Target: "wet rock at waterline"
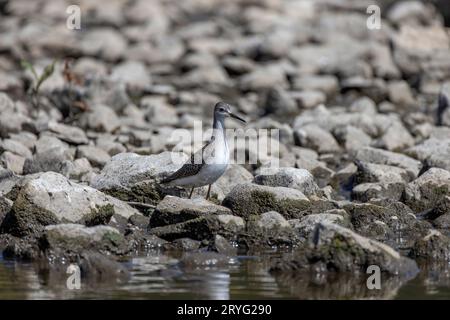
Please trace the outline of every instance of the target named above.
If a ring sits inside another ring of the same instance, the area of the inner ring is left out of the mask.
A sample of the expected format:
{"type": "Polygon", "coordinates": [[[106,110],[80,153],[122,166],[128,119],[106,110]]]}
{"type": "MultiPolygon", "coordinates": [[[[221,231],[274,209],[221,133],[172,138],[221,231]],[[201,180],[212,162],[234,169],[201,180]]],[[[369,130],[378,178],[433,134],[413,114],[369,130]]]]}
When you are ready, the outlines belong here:
{"type": "Polygon", "coordinates": [[[97,224],[108,223],[113,215],[117,215],[126,218],[139,213],[138,211],[127,204],[117,199],[107,195],[95,189],[72,182],[63,176],[53,172],[49,172],[41,174],[37,177],[26,182],[20,189],[14,202],[12,209],[3,222],[2,227],[2,231],[21,236],[32,233],[39,232],[43,226],[67,222],[76,222],[90,225],[97,224]]]}
{"type": "MultiPolygon", "coordinates": [[[[1,10],[0,63],[0,249],[6,257],[39,261],[66,258],[83,266],[81,273],[122,278],[126,271],[118,260],[137,265],[162,277],[182,271],[184,266],[198,270],[242,261],[236,254],[261,257],[266,251],[303,250],[306,261],[298,254],[294,258],[308,266],[318,257],[316,269],[334,269],[333,276],[289,280],[291,271],[273,281],[296,297],[393,298],[403,282],[387,280],[378,294],[371,295],[358,281],[342,276],[348,271],[363,270],[366,263],[380,263],[390,272],[406,261],[376,242],[389,246],[402,256],[422,261],[437,260],[441,267],[419,266],[439,285],[449,286],[445,268],[450,224],[450,103],[450,47],[447,10],[443,1],[375,1],[385,14],[381,33],[366,29],[367,9],[355,1],[341,0],[337,6],[329,1],[264,1],[260,3],[186,1],[115,1],[108,4],[106,13],[102,3],[92,3],[86,22],[87,32],[69,32],[60,26],[59,8],[54,1],[42,0],[39,19],[33,19],[36,11],[18,1],[6,1],[6,10],[1,10]],[[161,179],[178,169],[198,146],[192,141],[208,140],[213,105],[222,99],[249,122],[244,126],[229,119],[226,124],[227,134],[232,164],[212,186],[210,200],[204,200],[208,187],[195,188],[192,199],[187,199],[190,189],[160,184],[161,179]],[[189,254],[183,261],[146,263],[142,257],[156,252],[178,255],[189,254]],[[39,75],[55,61],[54,71],[32,95],[36,81],[32,68],[39,75]],[[314,254],[309,245],[314,234],[317,238],[314,254]],[[348,264],[352,256],[356,261],[355,270],[348,264]],[[268,136],[267,151],[260,143],[268,136]]],[[[270,263],[251,262],[246,272],[265,274],[270,263]]],[[[55,268],[66,276],[63,264],[55,268]]]]}
{"type": "Polygon", "coordinates": [[[307,247],[299,249],[293,255],[274,263],[271,269],[272,272],[299,272],[303,270],[308,270],[314,272],[338,272],[360,274],[365,274],[368,266],[373,265],[379,266],[381,271],[391,276],[398,276],[409,279],[415,276],[418,272],[418,268],[415,262],[408,258],[402,256],[396,251],[390,247],[377,241],[363,237],[350,230],[335,224],[327,222],[321,222],[316,227],[307,247]]]}
{"type": "Polygon", "coordinates": [[[158,205],[152,214],[150,220],[150,225],[152,228],[162,226],[183,222],[209,214],[216,215],[230,215],[232,210],[212,203],[202,198],[186,199],[170,196],[166,196],[158,205]]]}
{"type": "Polygon", "coordinates": [[[196,240],[212,239],[215,235],[219,234],[228,239],[234,239],[238,233],[244,230],[245,226],[244,220],[239,217],[231,215],[218,215],[206,214],[194,219],[190,219],[184,222],[177,223],[159,227],[153,227],[149,226],[148,231],[151,234],[166,240],[171,241],[182,238],[188,238],[196,240]]]}

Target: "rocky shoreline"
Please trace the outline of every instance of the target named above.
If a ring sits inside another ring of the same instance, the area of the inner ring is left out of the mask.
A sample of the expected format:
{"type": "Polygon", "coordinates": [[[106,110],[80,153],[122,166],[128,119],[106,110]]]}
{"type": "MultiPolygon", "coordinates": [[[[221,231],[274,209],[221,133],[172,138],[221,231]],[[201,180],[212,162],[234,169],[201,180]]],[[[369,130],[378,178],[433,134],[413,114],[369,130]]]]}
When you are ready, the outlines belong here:
{"type": "Polygon", "coordinates": [[[2,1],[0,22],[0,250],[5,258],[39,262],[47,268],[65,271],[63,267],[73,262],[81,266],[84,277],[126,279],[129,275],[122,262],[154,250],[199,253],[187,263],[201,266],[208,258],[226,262],[229,257],[276,248],[287,252],[269,263],[266,269],[288,282],[291,276],[325,273],[366,277],[367,266],[378,265],[386,276],[405,282],[419,273],[420,261],[449,262],[450,256],[450,32],[436,6],[415,1],[394,4],[384,11],[381,30],[366,29],[366,1],[232,1],[115,1],[106,7],[81,0],[82,31],[66,29],[64,1],[2,1]],[[213,187],[211,201],[203,200],[206,189],[195,190],[194,199],[186,199],[189,190],[161,185],[160,180],[180,167],[172,161],[185,155],[171,151],[174,145],[169,134],[178,127],[192,132],[194,120],[209,121],[214,103],[225,99],[249,120],[248,128],[280,130],[280,167],[274,168],[264,161],[254,165],[232,165],[213,187]],[[30,68],[22,69],[19,61],[31,61],[38,75],[57,58],[53,73],[32,96],[33,76],[30,68]]]}

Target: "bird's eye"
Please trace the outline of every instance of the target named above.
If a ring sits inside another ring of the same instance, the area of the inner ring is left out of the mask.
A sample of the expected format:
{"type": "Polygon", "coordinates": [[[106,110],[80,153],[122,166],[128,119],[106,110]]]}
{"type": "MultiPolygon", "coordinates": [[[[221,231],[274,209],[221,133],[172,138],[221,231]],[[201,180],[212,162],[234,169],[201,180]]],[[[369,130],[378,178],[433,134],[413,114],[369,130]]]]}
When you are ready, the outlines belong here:
{"type": "Polygon", "coordinates": [[[222,112],[224,112],[226,110],[223,108],[218,109],[222,112]]]}

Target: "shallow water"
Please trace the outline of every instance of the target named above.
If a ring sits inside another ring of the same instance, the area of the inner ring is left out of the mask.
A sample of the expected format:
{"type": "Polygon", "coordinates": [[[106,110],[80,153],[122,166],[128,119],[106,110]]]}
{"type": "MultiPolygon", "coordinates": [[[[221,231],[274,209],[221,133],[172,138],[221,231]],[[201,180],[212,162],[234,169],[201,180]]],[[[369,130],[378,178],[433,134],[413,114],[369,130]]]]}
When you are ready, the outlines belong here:
{"type": "Polygon", "coordinates": [[[80,290],[68,290],[65,283],[68,276],[64,274],[56,276],[40,272],[35,265],[28,263],[0,260],[0,299],[269,299],[368,299],[372,298],[391,299],[450,299],[450,275],[448,265],[436,267],[424,267],[422,272],[414,279],[404,284],[396,280],[382,282],[382,290],[368,290],[363,282],[343,276],[331,281],[325,281],[319,277],[313,278],[284,276],[273,276],[266,271],[268,262],[271,256],[266,254],[261,257],[243,256],[229,260],[226,264],[213,262],[209,265],[195,266],[185,262],[181,263],[176,259],[160,254],[152,254],[145,257],[136,258],[127,264],[131,271],[131,279],[124,283],[83,283],[80,290]]]}

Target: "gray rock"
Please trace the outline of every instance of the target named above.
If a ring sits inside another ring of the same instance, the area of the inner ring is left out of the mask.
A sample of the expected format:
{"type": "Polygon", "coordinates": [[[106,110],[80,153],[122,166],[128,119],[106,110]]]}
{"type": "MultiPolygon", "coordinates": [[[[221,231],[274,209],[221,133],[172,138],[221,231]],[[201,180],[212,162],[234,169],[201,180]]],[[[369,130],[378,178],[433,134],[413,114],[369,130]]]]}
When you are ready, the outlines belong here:
{"type": "Polygon", "coordinates": [[[0,133],[1,137],[6,138],[11,133],[18,133],[22,130],[22,126],[27,123],[30,123],[31,121],[29,118],[21,114],[14,114],[14,112],[4,112],[0,113],[0,133]]]}
{"type": "Polygon", "coordinates": [[[413,277],[418,273],[419,269],[414,261],[404,257],[390,247],[377,241],[366,238],[359,235],[350,230],[335,224],[327,222],[322,222],[317,225],[309,245],[306,249],[297,251],[290,257],[275,263],[271,269],[274,272],[298,272],[302,270],[337,272],[348,272],[358,275],[365,275],[367,266],[371,265],[375,265],[379,266],[382,272],[390,276],[396,276],[409,279],[413,277]]]}
{"type": "Polygon", "coordinates": [[[153,228],[182,222],[200,217],[206,214],[222,215],[231,214],[231,210],[227,208],[214,204],[202,198],[186,199],[171,196],[167,196],[160,202],[159,202],[154,212],[152,213],[149,226],[153,228]]]}
{"type": "Polygon", "coordinates": [[[191,53],[185,56],[181,63],[182,68],[187,71],[192,70],[198,68],[206,68],[213,67],[218,64],[218,60],[217,60],[216,56],[206,52],[197,52],[195,53],[191,53]]]}
{"type": "Polygon", "coordinates": [[[89,227],[79,224],[59,224],[45,227],[42,237],[43,249],[49,254],[57,256],[68,256],[81,253],[86,250],[100,252],[106,254],[123,254],[127,252],[126,243],[124,238],[117,229],[107,226],[99,226],[89,227]]]}
{"type": "Polygon", "coordinates": [[[357,151],[355,158],[359,161],[367,162],[384,165],[394,166],[402,168],[406,170],[412,179],[416,178],[422,168],[421,162],[402,154],[380,149],[369,147],[365,147],[357,151]]]}
{"type": "Polygon", "coordinates": [[[6,94],[7,93],[2,92],[0,94],[0,113],[6,111],[12,111],[14,108],[14,103],[10,97],[6,94]]]}
{"type": "Polygon", "coordinates": [[[248,218],[245,233],[239,234],[237,241],[239,244],[252,250],[260,250],[264,248],[285,247],[291,247],[300,244],[301,240],[289,223],[280,213],[274,211],[271,211],[260,214],[262,215],[253,215],[248,218]]]}
{"type": "Polygon", "coordinates": [[[251,72],[255,69],[256,65],[254,64],[252,60],[247,59],[244,57],[226,56],[222,61],[223,66],[229,73],[233,74],[240,75],[251,72]]]}
{"type": "Polygon", "coordinates": [[[163,198],[159,191],[158,182],[160,178],[175,171],[183,164],[186,159],[185,155],[179,153],[163,152],[164,153],[147,156],[141,156],[134,153],[127,153],[119,154],[111,158],[111,161],[106,164],[99,175],[95,176],[91,182],[91,186],[114,196],[122,200],[148,202],[156,204],[159,200],[163,198]]]}
{"type": "Polygon", "coordinates": [[[11,211],[13,204],[13,202],[9,199],[5,197],[1,196],[0,199],[0,230],[3,221],[7,214],[11,211]]]}
{"type": "Polygon", "coordinates": [[[11,139],[17,142],[18,142],[30,150],[33,150],[34,147],[37,139],[36,135],[30,132],[25,131],[15,134],[13,133],[9,135],[11,139]]]}
{"type": "Polygon", "coordinates": [[[118,65],[113,69],[110,77],[114,81],[119,81],[124,83],[131,88],[140,89],[140,90],[148,88],[151,84],[151,80],[150,73],[148,72],[146,67],[143,63],[135,61],[127,61],[118,65]]]}
{"type": "MultiPolygon", "coordinates": [[[[323,104],[313,109],[305,111],[295,119],[293,126],[294,129],[301,129],[309,124],[319,126],[325,130],[332,132],[334,130],[338,127],[346,126],[350,125],[359,128],[372,137],[377,136],[379,132],[376,121],[378,117],[376,118],[372,115],[358,112],[356,113],[331,113],[323,104]]],[[[384,125],[386,125],[386,119],[381,119],[384,125]]]]}
{"type": "Polygon", "coordinates": [[[305,76],[299,77],[294,79],[293,88],[305,91],[311,91],[311,90],[323,92],[326,96],[333,96],[337,92],[338,88],[338,82],[336,77],[327,75],[325,76],[305,76]]]}
{"type": "Polygon", "coordinates": [[[98,167],[103,167],[111,158],[109,154],[107,152],[100,148],[94,146],[90,146],[85,145],[81,146],[78,146],[77,151],[76,157],[79,158],[85,158],[89,160],[89,162],[98,167]]]}
{"type": "Polygon", "coordinates": [[[30,150],[20,142],[10,139],[4,139],[0,144],[0,152],[3,152],[8,151],[17,155],[21,156],[25,158],[31,158],[32,154],[30,150]]]}
{"type": "Polygon", "coordinates": [[[351,224],[345,218],[346,212],[343,210],[335,211],[337,210],[332,210],[328,212],[338,212],[341,214],[333,213],[328,213],[310,214],[298,219],[289,220],[289,224],[298,232],[305,238],[308,239],[315,229],[318,224],[323,222],[336,224],[341,225],[345,227],[351,227],[351,224]]]}
{"type": "Polygon", "coordinates": [[[433,220],[432,223],[438,228],[445,229],[448,222],[448,218],[450,215],[450,196],[444,196],[435,206],[431,211],[426,212],[423,216],[424,218],[433,220]]]}
{"type": "Polygon", "coordinates": [[[280,142],[287,144],[293,144],[294,141],[293,136],[293,130],[288,124],[276,121],[269,117],[263,117],[248,125],[248,127],[253,129],[260,130],[258,129],[267,130],[274,129],[278,130],[280,142]]]}
{"type": "Polygon", "coordinates": [[[431,168],[415,180],[411,182],[406,186],[405,193],[405,203],[418,213],[425,210],[434,208],[442,199],[450,194],[450,172],[439,168],[431,168]]]}
{"type": "Polygon", "coordinates": [[[363,97],[356,99],[350,106],[349,111],[354,112],[359,112],[369,114],[374,114],[374,116],[377,112],[377,108],[376,104],[373,100],[368,97],[363,97]]]}
{"type": "Polygon", "coordinates": [[[400,248],[404,249],[408,248],[422,235],[426,234],[432,225],[416,218],[412,210],[404,204],[395,200],[375,199],[368,203],[350,203],[343,208],[348,212],[355,231],[363,236],[386,243],[395,248],[400,248]]]}
{"type": "Polygon", "coordinates": [[[262,213],[257,219],[256,224],[257,227],[263,230],[270,230],[276,228],[291,228],[291,226],[287,220],[280,214],[277,212],[273,211],[269,211],[269,212],[262,213]]]}
{"type": "Polygon", "coordinates": [[[376,146],[386,149],[390,151],[399,151],[405,149],[414,145],[415,143],[413,138],[408,131],[400,121],[394,121],[383,133],[376,143],[376,146]]]}
{"type": "Polygon", "coordinates": [[[83,130],[77,127],[66,125],[52,121],[48,123],[48,130],[54,134],[58,138],[71,144],[87,144],[88,140],[83,130]]]}
{"type": "Polygon", "coordinates": [[[263,185],[275,187],[283,187],[296,189],[300,191],[307,196],[318,192],[318,187],[314,180],[314,178],[308,170],[302,169],[283,167],[279,168],[271,167],[259,169],[255,177],[254,182],[258,184],[263,185]]]}
{"type": "Polygon", "coordinates": [[[345,126],[343,127],[339,127],[334,130],[333,133],[337,140],[344,146],[347,151],[355,151],[370,145],[372,141],[372,138],[359,128],[352,126],[345,126]]]}
{"type": "MultiPolygon", "coordinates": [[[[12,171],[8,169],[5,169],[0,166],[0,196],[4,196],[10,193],[23,178],[17,175],[12,171]]],[[[12,199],[11,195],[8,197],[12,199]]]]}
{"type": "Polygon", "coordinates": [[[368,202],[372,199],[389,199],[398,201],[402,199],[403,194],[405,187],[404,182],[371,182],[367,183],[361,183],[353,187],[351,195],[353,200],[364,202],[368,202]]]}
{"type": "Polygon", "coordinates": [[[410,181],[410,177],[408,173],[405,169],[388,165],[370,163],[362,162],[357,162],[358,172],[356,179],[359,183],[370,182],[380,182],[388,184],[393,183],[406,183],[410,181]]]}
{"type": "Polygon", "coordinates": [[[331,133],[325,130],[318,126],[310,124],[295,131],[295,137],[298,145],[304,147],[313,149],[320,153],[328,153],[339,152],[340,148],[337,142],[331,133]]]}
{"type": "Polygon", "coordinates": [[[111,157],[120,153],[125,153],[127,149],[126,149],[122,143],[113,141],[98,139],[97,140],[97,146],[102,149],[106,151],[111,157]]]}
{"type": "Polygon", "coordinates": [[[237,254],[237,248],[232,245],[228,240],[223,237],[219,235],[216,235],[213,240],[210,244],[208,248],[210,250],[224,255],[233,256],[237,254]]]}
{"type": "Polygon", "coordinates": [[[14,203],[12,214],[6,226],[10,233],[22,236],[26,234],[33,233],[40,230],[40,226],[55,224],[63,222],[79,222],[89,225],[103,223],[107,223],[112,216],[116,215],[128,218],[134,214],[138,214],[138,211],[126,204],[97,190],[90,187],[77,184],[70,181],[62,175],[52,172],[46,172],[33,179],[26,182],[20,190],[14,203]]]}
{"type": "Polygon", "coordinates": [[[440,216],[432,221],[434,227],[441,230],[448,230],[450,227],[450,213],[448,213],[440,216]]]}
{"type": "Polygon", "coordinates": [[[371,63],[374,70],[374,74],[380,78],[389,79],[396,79],[400,77],[400,72],[393,59],[392,52],[390,48],[386,45],[375,44],[372,48],[372,56],[371,63]]]}
{"type": "Polygon", "coordinates": [[[103,254],[93,251],[84,251],[76,262],[79,262],[80,269],[82,277],[86,278],[88,282],[100,284],[104,284],[110,282],[114,284],[121,283],[126,283],[130,278],[130,274],[127,268],[123,264],[108,257],[103,254]]]}
{"type": "Polygon", "coordinates": [[[280,213],[286,218],[297,218],[302,215],[302,211],[309,207],[310,204],[308,199],[301,191],[292,188],[263,186],[254,184],[247,183],[245,184],[240,184],[234,187],[224,200],[222,204],[231,209],[233,213],[246,219],[248,219],[250,215],[259,214],[270,211],[275,211],[280,213]]]}
{"type": "Polygon", "coordinates": [[[153,235],[155,235],[165,240],[171,241],[182,238],[188,238],[200,241],[207,240],[212,240],[216,235],[220,235],[228,239],[234,239],[236,235],[243,231],[245,227],[244,219],[231,215],[212,215],[208,214],[200,217],[175,224],[159,227],[149,228],[148,232],[153,235]]]}
{"type": "Polygon", "coordinates": [[[388,85],[388,92],[389,100],[396,105],[404,107],[416,106],[416,102],[412,93],[411,89],[406,81],[391,81],[388,85]]]}
{"type": "Polygon", "coordinates": [[[98,56],[109,61],[115,61],[119,59],[124,55],[127,46],[127,42],[125,38],[118,32],[111,28],[96,28],[86,34],[83,38],[80,45],[82,51],[84,55],[93,56],[98,56]]]}
{"type": "Polygon", "coordinates": [[[141,104],[148,109],[147,117],[152,124],[157,126],[170,125],[176,125],[178,122],[178,118],[176,110],[164,99],[157,98],[151,97],[145,97],[141,100],[141,104]]]}
{"type": "Polygon", "coordinates": [[[449,48],[447,41],[447,36],[443,27],[439,25],[434,25],[426,27],[403,25],[398,33],[394,34],[393,38],[394,58],[397,65],[405,75],[421,75],[428,74],[433,77],[433,70],[426,67],[426,61],[432,57],[435,59],[435,66],[438,69],[448,63],[448,58],[439,58],[440,52],[443,56],[448,55],[449,48]]]}
{"type": "Polygon", "coordinates": [[[179,80],[175,83],[180,87],[186,88],[201,87],[206,87],[213,90],[218,87],[227,87],[231,85],[230,80],[227,74],[224,69],[220,65],[213,66],[203,67],[191,70],[182,77],[176,80],[179,80]]]}
{"type": "Polygon", "coordinates": [[[246,169],[242,166],[237,164],[230,164],[224,174],[212,185],[211,192],[212,197],[216,197],[218,201],[223,201],[227,194],[238,184],[243,183],[252,182],[254,178],[252,174],[246,169]]]}
{"type": "Polygon", "coordinates": [[[23,173],[23,169],[25,162],[25,158],[21,156],[15,154],[8,151],[1,153],[0,160],[0,164],[6,168],[17,174],[21,174],[23,173]]]}
{"type": "Polygon", "coordinates": [[[35,146],[36,152],[32,159],[26,159],[23,168],[23,173],[28,174],[51,171],[67,175],[70,170],[71,170],[72,166],[73,155],[67,144],[54,137],[44,136],[37,141],[35,146]]]}
{"type": "Polygon", "coordinates": [[[271,65],[259,68],[258,68],[250,73],[243,76],[240,80],[240,89],[248,91],[256,91],[273,88],[275,86],[280,86],[284,88],[287,84],[286,75],[280,67],[276,65],[271,65]]]}
{"type": "Polygon", "coordinates": [[[299,107],[303,109],[310,109],[315,107],[321,104],[326,102],[326,96],[323,92],[315,90],[306,90],[302,91],[295,91],[290,93],[290,96],[297,102],[299,107]]]}
{"type": "Polygon", "coordinates": [[[69,146],[68,144],[53,136],[45,134],[42,134],[36,142],[35,145],[35,153],[38,154],[42,153],[51,152],[52,149],[61,149],[69,155],[70,153],[69,146]]]}
{"type": "Polygon", "coordinates": [[[414,258],[419,258],[434,262],[438,261],[442,261],[446,262],[450,260],[450,238],[435,230],[431,230],[427,235],[417,241],[411,251],[410,256],[414,258]]]}
{"type": "Polygon", "coordinates": [[[116,130],[116,129],[120,127],[120,121],[115,112],[110,107],[103,105],[95,105],[91,107],[89,113],[86,114],[87,118],[87,125],[90,129],[101,132],[112,132],[116,130]]]}
{"type": "Polygon", "coordinates": [[[72,166],[68,173],[70,179],[82,180],[83,176],[87,175],[93,171],[93,169],[88,159],[84,158],[79,158],[74,161],[72,166]]]}
{"type": "Polygon", "coordinates": [[[410,148],[406,150],[406,154],[421,161],[426,165],[430,167],[436,167],[444,169],[450,172],[450,139],[446,138],[442,139],[432,137],[432,138],[426,140],[420,144],[410,148]]]}
{"type": "Polygon", "coordinates": [[[433,11],[430,7],[423,3],[419,1],[403,1],[405,2],[394,3],[387,13],[387,17],[389,20],[391,22],[398,25],[404,24],[419,25],[423,23],[431,23],[434,17],[433,11]]]}
{"type": "Polygon", "coordinates": [[[283,89],[279,87],[275,87],[270,89],[268,93],[265,102],[265,108],[266,112],[270,114],[274,114],[278,116],[287,117],[290,115],[296,115],[299,111],[296,101],[290,97],[288,93],[283,89]]]}

